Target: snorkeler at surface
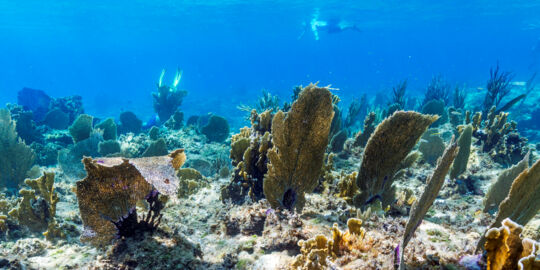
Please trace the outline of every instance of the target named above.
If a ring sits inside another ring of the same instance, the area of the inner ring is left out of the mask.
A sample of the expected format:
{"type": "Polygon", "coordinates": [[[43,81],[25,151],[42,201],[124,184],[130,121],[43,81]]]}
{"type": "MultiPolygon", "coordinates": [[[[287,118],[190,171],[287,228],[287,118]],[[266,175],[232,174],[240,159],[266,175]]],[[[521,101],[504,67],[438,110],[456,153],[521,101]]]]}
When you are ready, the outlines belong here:
{"type": "Polygon", "coordinates": [[[310,23],[303,22],[304,29],[297,39],[301,39],[308,30],[312,31],[315,40],[319,40],[319,32],[325,32],[331,34],[340,33],[347,30],[352,30],[360,32],[361,31],[359,27],[352,23],[346,22],[346,21],[334,18],[326,21],[319,19],[319,10],[316,10],[310,23]]]}

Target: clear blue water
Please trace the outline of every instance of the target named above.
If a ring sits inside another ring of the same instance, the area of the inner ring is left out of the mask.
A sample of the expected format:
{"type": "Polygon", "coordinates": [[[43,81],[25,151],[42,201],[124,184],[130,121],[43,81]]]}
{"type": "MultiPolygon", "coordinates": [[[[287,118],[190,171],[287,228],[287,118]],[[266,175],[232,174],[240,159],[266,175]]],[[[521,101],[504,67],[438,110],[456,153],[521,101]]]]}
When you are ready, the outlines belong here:
{"type": "Polygon", "coordinates": [[[484,85],[489,76],[489,68],[499,61],[503,69],[515,72],[517,80],[526,80],[540,65],[540,1],[250,1],[4,1],[0,2],[0,104],[16,101],[16,93],[23,87],[42,89],[52,96],[82,95],[87,112],[96,116],[117,115],[122,110],[133,110],[144,119],[153,114],[151,95],[163,67],[168,70],[165,80],[171,80],[178,66],[185,71],[179,87],[189,92],[181,108],[187,115],[213,112],[233,118],[243,115],[235,106],[252,103],[263,88],[287,100],[294,85],[318,81],[323,85],[332,84],[345,102],[362,94],[387,90],[398,81],[408,77],[411,91],[421,92],[434,74],[442,74],[452,82],[476,87],[484,85]],[[310,21],[317,11],[321,20],[343,20],[356,24],[362,31],[347,31],[335,34],[321,33],[318,41],[309,32],[298,38],[305,28],[302,24],[310,21]]]}

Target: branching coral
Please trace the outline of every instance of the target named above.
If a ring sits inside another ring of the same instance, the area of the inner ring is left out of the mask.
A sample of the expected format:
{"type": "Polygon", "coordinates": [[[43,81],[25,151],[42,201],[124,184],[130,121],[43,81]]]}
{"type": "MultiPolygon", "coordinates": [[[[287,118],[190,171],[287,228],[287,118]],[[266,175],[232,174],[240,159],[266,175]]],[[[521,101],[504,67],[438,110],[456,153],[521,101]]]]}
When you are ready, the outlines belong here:
{"type": "Polygon", "coordinates": [[[53,188],[55,175],[51,172],[44,172],[43,176],[35,180],[28,179],[24,182],[32,189],[21,189],[20,193],[23,197],[16,207],[9,212],[9,215],[16,219],[19,223],[33,231],[38,232],[48,231],[44,233],[49,240],[57,236],[63,237],[63,233],[58,228],[55,221],[56,209],[56,205],[59,200],[58,195],[53,188]]]}
{"type": "Polygon", "coordinates": [[[392,99],[390,104],[394,104],[398,105],[396,106],[397,110],[403,110],[405,107],[405,95],[407,87],[407,81],[406,79],[392,87],[392,99]]]}
{"type": "MultiPolygon", "coordinates": [[[[77,183],[77,195],[81,216],[85,229],[81,240],[88,241],[96,245],[105,245],[118,234],[117,223],[133,214],[134,208],[139,201],[154,195],[154,189],[160,193],[170,196],[176,196],[179,184],[175,171],[182,166],[186,158],[183,150],[177,150],[166,156],[134,159],[130,160],[118,158],[103,158],[95,160],[88,158],[82,159],[88,176],[77,183]]],[[[153,214],[152,222],[157,219],[153,214]]]]}
{"type": "Polygon", "coordinates": [[[516,128],[517,125],[515,121],[508,122],[508,113],[502,112],[497,114],[494,105],[489,112],[485,121],[481,122],[482,114],[476,113],[473,118],[473,136],[477,138],[483,152],[487,152],[496,162],[506,165],[512,165],[523,159],[528,150],[527,139],[520,136],[516,128]]]}
{"type": "Polygon", "coordinates": [[[420,198],[413,203],[410,213],[410,216],[406,226],[401,246],[401,254],[396,254],[402,258],[399,261],[400,269],[404,269],[404,265],[403,254],[408,243],[413,236],[415,231],[428,211],[444,183],[445,178],[454,160],[458,153],[459,147],[452,139],[441,158],[437,161],[437,166],[430,178],[426,182],[426,186],[420,198]]]}
{"type": "Polygon", "coordinates": [[[301,210],[305,202],[304,194],[310,192],[316,187],[323,162],[324,155],[328,142],[328,136],[334,113],[332,106],[332,95],[327,88],[321,88],[311,84],[303,89],[298,98],[293,104],[290,111],[286,114],[280,110],[274,117],[272,123],[272,135],[273,147],[268,152],[268,157],[270,161],[268,165],[268,173],[264,176],[263,188],[266,198],[274,208],[296,209],[301,210]]]}
{"type": "Polygon", "coordinates": [[[152,93],[154,110],[159,115],[160,121],[164,122],[168,120],[175,112],[182,103],[183,99],[187,94],[187,91],[179,90],[177,88],[179,82],[180,82],[182,71],[178,69],[172,86],[164,85],[162,81],[165,71],[163,70],[160,77],[159,81],[157,85],[158,90],[159,91],[152,93]]]}
{"type": "Polygon", "coordinates": [[[9,111],[0,108],[0,186],[11,188],[16,188],[27,176],[27,172],[30,170],[34,163],[35,155],[31,149],[23,142],[18,138],[14,121],[12,121],[9,111]]]}
{"type": "Polygon", "coordinates": [[[457,109],[464,109],[465,105],[465,100],[467,96],[467,92],[462,88],[458,86],[457,85],[454,89],[453,98],[453,106],[457,109]]]}
{"type": "Polygon", "coordinates": [[[425,115],[415,112],[398,111],[378,125],[376,129],[368,141],[367,145],[363,154],[363,159],[361,164],[356,182],[360,192],[355,200],[360,206],[367,205],[377,199],[381,200],[387,206],[393,199],[393,185],[394,176],[399,169],[402,161],[409,153],[425,131],[439,117],[432,115],[425,115]]]}
{"type": "Polygon", "coordinates": [[[356,123],[360,121],[362,117],[366,114],[367,105],[367,101],[366,94],[363,94],[360,101],[356,100],[358,99],[353,99],[353,100],[349,106],[347,113],[347,115],[344,122],[344,126],[349,129],[355,126],[356,123]]]}

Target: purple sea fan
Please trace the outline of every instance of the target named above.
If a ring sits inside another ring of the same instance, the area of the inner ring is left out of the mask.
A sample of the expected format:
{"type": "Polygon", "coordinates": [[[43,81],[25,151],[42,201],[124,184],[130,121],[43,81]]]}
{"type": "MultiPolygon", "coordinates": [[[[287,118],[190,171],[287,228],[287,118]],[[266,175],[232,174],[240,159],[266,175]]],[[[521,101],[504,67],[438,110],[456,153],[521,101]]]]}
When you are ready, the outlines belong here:
{"type": "Polygon", "coordinates": [[[459,265],[463,266],[465,269],[470,270],[481,270],[482,268],[480,265],[480,263],[482,259],[482,255],[480,254],[476,255],[467,255],[461,258],[459,262],[459,265]]]}

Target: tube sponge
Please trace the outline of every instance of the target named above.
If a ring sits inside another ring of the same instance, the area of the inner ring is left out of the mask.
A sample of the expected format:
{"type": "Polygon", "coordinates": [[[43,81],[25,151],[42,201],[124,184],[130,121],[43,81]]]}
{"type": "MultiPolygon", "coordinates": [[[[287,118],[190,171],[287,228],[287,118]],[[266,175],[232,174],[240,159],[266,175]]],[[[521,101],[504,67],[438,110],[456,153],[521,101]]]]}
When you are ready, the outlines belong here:
{"type": "Polygon", "coordinates": [[[317,87],[313,83],[302,90],[299,97],[293,104],[290,111],[286,113],[279,111],[274,117],[272,123],[272,134],[273,146],[268,152],[269,161],[268,172],[264,177],[263,186],[264,194],[272,207],[301,210],[305,202],[304,194],[313,190],[317,184],[323,162],[325,150],[327,146],[330,127],[334,114],[332,103],[332,95],[328,89],[317,87]]]}
{"type": "Polygon", "coordinates": [[[380,197],[381,201],[385,202],[393,196],[391,191],[395,173],[400,169],[400,165],[402,161],[409,153],[429,126],[439,118],[435,115],[425,115],[412,111],[397,111],[378,125],[368,141],[366,146],[356,182],[360,192],[355,199],[355,202],[365,205],[371,202],[373,198],[380,197]]]}

